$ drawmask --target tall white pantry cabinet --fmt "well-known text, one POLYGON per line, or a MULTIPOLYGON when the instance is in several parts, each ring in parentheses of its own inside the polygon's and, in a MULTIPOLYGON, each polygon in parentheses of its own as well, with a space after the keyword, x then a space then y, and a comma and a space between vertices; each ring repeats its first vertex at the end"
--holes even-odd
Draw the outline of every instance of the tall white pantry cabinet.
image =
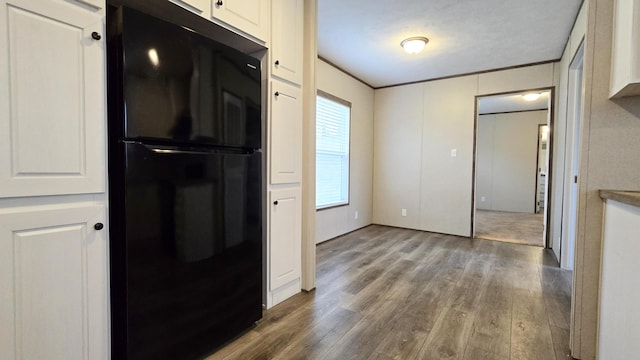
MULTIPOLYGON (((107 199, 105 37, 105 0, 0 0, 0 128, 0 359, 109 359, 109 288, 107 199)), ((263 72, 268 74, 267 103, 267 142, 265 146, 267 165, 267 214, 263 228, 266 234, 266 306, 271 307, 300 291, 301 274, 302 62, 303 0, 260 1, 257 8, 252 0, 169 0, 180 6, 270 48, 263 60, 263 72)))
POLYGON ((100 1, 24 0, 0 0, 0 115, 0 359, 105 359, 109 358, 108 277, 106 199, 105 116, 105 75, 104 6, 100 1))
POLYGON ((302 127, 303 110, 302 103, 303 23, 303 0, 272 0, 271 47, 269 53, 270 70, 269 101, 268 150, 269 156, 268 195, 269 239, 267 243, 267 290, 266 307, 270 308, 301 291, 301 252, 302 236, 301 227, 302 127))

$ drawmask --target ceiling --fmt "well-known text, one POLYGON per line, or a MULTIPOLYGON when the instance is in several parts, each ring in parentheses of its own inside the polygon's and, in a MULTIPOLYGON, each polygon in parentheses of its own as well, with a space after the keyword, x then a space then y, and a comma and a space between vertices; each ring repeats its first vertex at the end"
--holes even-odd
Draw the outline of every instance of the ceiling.
POLYGON ((526 101, 522 95, 531 92, 524 92, 520 93, 486 96, 480 97, 478 101, 478 114, 484 114, 525 111, 536 110, 544 110, 549 108, 549 98, 550 91, 533 91, 540 94, 540 97, 534 101, 526 101))
POLYGON ((318 0, 318 55, 375 88, 437 78, 560 59, 581 4, 582 0, 403 0, 318 0), (424 52, 411 56, 404 52, 400 46, 401 40, 414 36, 425 36, 430 39, 424 52))

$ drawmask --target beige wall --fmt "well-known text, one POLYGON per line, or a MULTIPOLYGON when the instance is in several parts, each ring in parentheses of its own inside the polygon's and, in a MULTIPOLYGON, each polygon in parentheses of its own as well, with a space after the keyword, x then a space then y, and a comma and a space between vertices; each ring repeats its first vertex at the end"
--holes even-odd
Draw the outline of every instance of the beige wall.
POLYGON ((597 317, 599 282, 599 269, 602 241, 603 203, 598 193, 598 189, 619 189, 640 191, 640 97, 631 97, 612 101, 608 99, 611 61, 611 45, 614 1, 609 0, 589 0, 587 16, 587 30, 585 42, 585 96, 583 106, 583 123, 581 135, 581 152, 580 156, 578 232, 576 248, 576 261, 574 273, 573 320, 572 348, 574 356, 584 359, 594 359, 597 328, 597 317))
POLYGON ((374 151, 374 170, 373 181, 374 187, 373 200, 373 223, 418 229, 420 222, 419 210, 420 206, 421 168, 420 164, 422 139, 422 105, 423 97, 421 84, 379 90, 375 90, 374 151), (406 209, 406 216, 401 216, 402 209, 406 209))
POLYGON ((553 86, 554 64, 546 64, 381 89, 375 90, 373 223, 465 236, 470 236, 472 197, 472 178, 475 96, 553 86), (455 157, 450 156, 454 148, 457 153, 455 157), (407 209, 406 216, 402 216, 402 209, 407 209))
POLYGON ((562 206, 562 202, 568 203, 568 185, 572 177, 570 170, 570 154, 564 153, 574 147, 570 137, 573 123, 568 124, 567 117, 569 66, 583 40, 586 29, 587 1, 585 1, 581 8, 559 64, 555 69, 556 100, 554 130, 555 136, 553 146, 554 159, 552 172, 553 176, 550 193, 558 206, 552 206, 550 228, 551 246, 556 257, 565 268, 569 263, 564 253, 565 259, 561 259, 560 250, 563 230, 565 226, 565 232, 568 225, 563 223, 563 211, 568 213, 568 206, 562 206))
POLYGON ((534 213, 536 209, 536 197, 538 149, 538 126, 547 123, 547 110, 512 113, 482 115, 478 117, 478 123, 476 175, 476 208, 487 210, 534 213))
POLYGON ((322 60, 317 60, 317 89, 351 102, 350 155, 350 184, 349 205, 316 211, 316 242, 318 243, 371 224, 372 217, 373 130, 374 90, 339 70, 322 60), (358 211, 358 219, 354 218, 358 211))

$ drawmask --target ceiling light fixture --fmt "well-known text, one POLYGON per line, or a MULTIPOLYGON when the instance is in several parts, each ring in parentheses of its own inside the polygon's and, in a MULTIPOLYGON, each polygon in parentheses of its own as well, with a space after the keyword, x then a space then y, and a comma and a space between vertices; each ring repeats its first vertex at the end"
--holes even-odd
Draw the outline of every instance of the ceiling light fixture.
POLYGON ((412 54, 416 54, 420 52, 424 49, 426 45, 429 41, 426 37, 412 37, 406 39, 401 42, 401 45, 407 53, 412 54))
POLYGON ((538 99, 541 95, 540 93, 530 93, 522 95, 525 100, 528 101, 534 101, 538 99))

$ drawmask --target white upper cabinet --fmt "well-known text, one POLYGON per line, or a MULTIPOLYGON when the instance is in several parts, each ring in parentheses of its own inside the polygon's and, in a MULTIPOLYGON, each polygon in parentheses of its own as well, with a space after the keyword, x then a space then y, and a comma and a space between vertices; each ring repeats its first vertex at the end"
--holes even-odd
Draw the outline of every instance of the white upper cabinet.
POLYGON ((93 8, 97 10, 102 9, 105 7, 106 0, 69 0, 69 1, 78 3, 80 4, 89 5, 89 8, 93 8))
POLYGON ((61 205, 0 210, 0 297, 0 359, 108 359, 108 290, 107 229, 100 226, 106 220, 105 207, 97 204, 61 205))
POLYGON ((297 84, 302 84, 303 42, 303 0, 272 0, 272 18, 271 69, 273 75, 297 84))
POLYGON ((11 197, 105 192, 105 187, 105 75, 105 48, 102 16, 71 3, 48 0, 0 0, 0 66, 0 197, 11 197))
POLYGON ((211 0, 169 0, 169 1, 178 5, 196 14, 209 19, 211 15, 211 0))
POLYGON ((611 80, 610 97, 615 98, 629 96, 640 95, 640 0, 616 0, 615 5, 614 14, 611 80))
POLYGON ((269 33, 270 7, 270 0, 211 0, 211 15, 214 20, 219 20, 232 27, 256 38, 264 42, 268 42, 269 33))
POLYGON ((302 94, 300 89, 273 79, 271 88, 270 155, 271 184, 297 183, 301 182, 302 154, 302 94))

